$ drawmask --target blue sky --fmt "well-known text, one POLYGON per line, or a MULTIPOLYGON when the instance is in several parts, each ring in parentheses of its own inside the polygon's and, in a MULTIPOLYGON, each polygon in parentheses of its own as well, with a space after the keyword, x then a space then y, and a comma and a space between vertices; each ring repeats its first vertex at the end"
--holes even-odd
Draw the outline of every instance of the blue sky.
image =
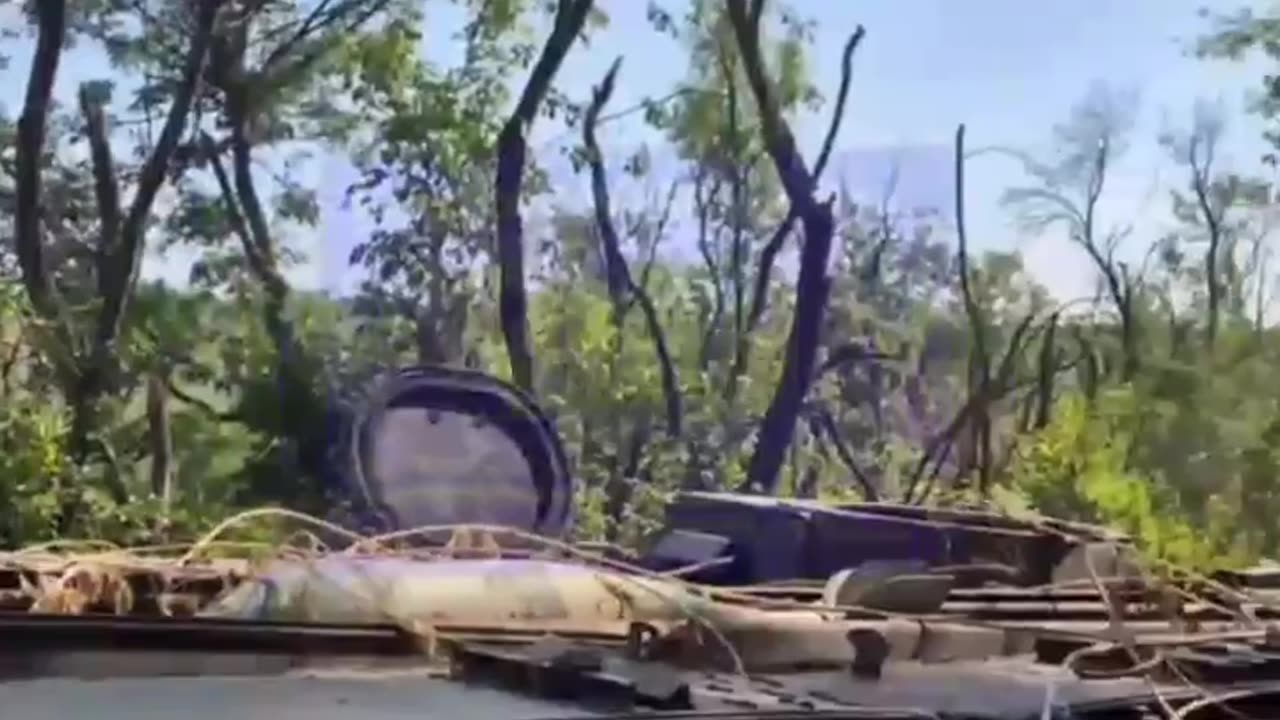
MULTIPOLYGON (((828 179, 841 176, 858 192, 877 195, 894 163, 899 160, 899 195, 906 204, 950 204, 950 143, 957 123, 967 123, 970 148, 998 144, 1034 150, 1045 148, 1052 127, 1096 81, 1140 91, 1142 106, 1131 150, 1116 168, 1104 209, 1114 222, 1142 221, 1131 242, 1139 244, 1159 234, 1167 222, 1165 193, 1154 190, 1177 180, 1154 137, 1171 122, 1184 125, 1196 98, 1219 98, 1231 108, 1240 108, 1265 69, 1257 63, 1210 63, 1190 57, 1186 49, 1207 24, 1197 13, 1203 0, 790 0, 801 13, 819 20, 812 63, 819 85, 833 92, 838 82, 840 50, 848 33, 861 22, 868 34, 856 58, 849 112, 837 142, 838 154, 828 179)), ((666 93, 685 71, 678 47, 655 34, 645 21, 646 0, 600 0, 613 21, 588 47, 575 47, 558 82, 563 90, 584 99, 617 54, 625 58, 614 108, 666 93)), ((993 154, 969 162, 969 235, 976 247, 1020 249, 1037 277, 1063 298, 1090 291, 1090 274, 1080 255, 1059 236, 1021 237, 997 202, 1002 189, 1022 180, 1018 166, 993 154)), ((294 241, 312 260, 294 275, 304 285, 331 287, 349 286, 351 273, 344 268, 348 248, 368 227, 360 217, 339 207, 342 181, 350 172, 338 158, 328 158, 313 169, 327 183, 324 226, 294 241)), ((1255 118, 1232 112, 1222 161, 1239 170, 1260 170, 1260 125, 1255 118)), ((0 103, 16 113, 25 81, 28 45, 22 42, 8 71, 0 71, 0 103)), ((68 98, 78 81, 100 75, 103 64, 97 53, 78 51, 69 58, 57 92, 68 98)), ((445 8, 424 45, 428 56, 448 57, 447 33, 458 15, 445 8)), ((606 129, 601 141, 611 147, 634 146, 644 129, 622 121, 606 129)), ((811 156, 825 128, 825 114, 802 118, 796 132, 811 156)), ((545 124, 536 129, 533 146, 551 152, 564 130, 545 124)), ((181 274, 182 258, 147 262, 148 274, 181 274)), ((681 13, 684 1, 659 0, 668 11, 681 13)), ((1242 5, 1234 0, 1219 0, 1224 11, 1242 5)))

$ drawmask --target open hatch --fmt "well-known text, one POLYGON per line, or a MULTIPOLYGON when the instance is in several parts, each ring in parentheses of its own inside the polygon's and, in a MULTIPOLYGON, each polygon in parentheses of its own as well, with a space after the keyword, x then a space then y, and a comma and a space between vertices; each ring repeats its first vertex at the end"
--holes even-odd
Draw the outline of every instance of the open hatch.
POLYGON ((549 536, 560 536, 570 527, 573 487, 562 445, 552 423, 528 396, 510 384, 476 371, 429 366, 398 369, 373 384, 357 407, 348 428, 342 484, 362 524, 385 532, 431 525, 467 523, 501 525, 549 536))

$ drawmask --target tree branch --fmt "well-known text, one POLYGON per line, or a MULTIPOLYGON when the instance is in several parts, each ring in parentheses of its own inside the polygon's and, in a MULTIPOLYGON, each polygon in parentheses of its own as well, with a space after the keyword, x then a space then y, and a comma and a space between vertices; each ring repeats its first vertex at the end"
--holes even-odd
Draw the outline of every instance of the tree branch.
POLYGON ((732 406, 736 399, 740 372, 747 353, 746 319, 744 313, 743 261, 746 225, 745 208, 748 177, 754 158, 749 154, 744 158, 745 149, 740 136, 736 65, 730 61, 724 45, 718 42, 717 57, 727 84, 727 127, 723 140, 729 147, 723 151, 724 164, 728 171, 730 187, 730 254, 728 279, 731 283, 733 320, 733 360, 723 395, 727 405, 732 406))
POLYGON ((1056 334, 1061 313, 1056 312, 1050 317, 1048 326, 1042 344, 1038 362, 1039 374, 1036 395, 1034 429, 1039 430, 1044 429, 1050 422, 1052 415, 1052 409, 1056 359, 1057 355, 1056 346, 1056 334))
POLYGON ((831 441, 841 461, 857 481, 862 489, 864 497, 868 502, 878 502, 879 496, 874 484, 859 465, 842 437, 831 413, 824 407, 815 405, 811 410, 812 414, 818 425, 831 441))
POLYGON ((79 95, 80 108, 85 121, 99 220, 99 241, 95 251, 96 257, 96 270, 99 295, 105 298, 112 290, 111 280, 114 273, 114 260, 118 251, 121 214, 119 191, 102 104, 91 98, 87 87, 82 86, 79 95))
POLYGON ((878 363, 884 361, 894 361, 895 357, 876 350, 869 349, 857 341, 850 341, 829 350, 824 361, 814 374, 814 383, 828 373, 847 365, 860 364, 866 362, 878 363))
POLYGON ((747 471, 748 485, 761 491, 772 493, 775 488, 804 398, 812 380, 829 291, 827 268, 834 231, 831 202, 819 203, 813 197, 814 183, 779 108, 766 72, 759 44, 758 23, 763 4, 759 3, 749 9, 744 0, 728 0, 728 12, 748 79, 761 117, 765 146, 773 161, 793 211, 798 215, 804 229, 805 241, 801 253, 796 303, 782 373, 760 427, 756 445, 747 471))
MULTIPOLYGON (((175 94, 157 144, 147 158, 138 179, 133 201, 121 223, 119 219, 118 191, 114 187, 111 158, 102 111, 83 92, 81 98, 90 136, 100 217, 103 223, 102 240, 98 249, 98 284, 101 302, 92 347, 82 362, 72 398, 71 445, 72 454, 83 462, 90 451, 89 436, 96 404, 107 383, 107 371, 114 355, 114 344, 136 285, 152 205, 167 175, 171 159, 182 137, 207 57, 216 18, 222 0, 201 0, 195 26, 184 64, 181 83, 175 94), (111 232, 119 221, 118 233, 111 232)), ((63 508, 63 523, 77 510, 69 504, 63 508)))
POLYGON ((725 304, 725 294, 721 277, 721 270, 712 251, 709 223, 711 198, 719 192, 720 183, 718 179, 708 180, 709 174, 701 166, 696 172, 694 183, 694 206, 698 221, 697 246, 707 272, 712 291, 712 304, 703 333, 699 350, 699 367, 704 370, 709 367, 714 349, 714 345, 722 318, 725 304), (708 193, 707 182, 712 182, 713 186, 708 193))
POLYGON ((1199 137, 1193 135, 1189 142, 1188 161, 1192 176, 1191 183, 1197 204, 1204 219, 1208 238, 1208 245, 1205 252, 1205 265, 1207 297, 1207 308, 1206 341, 1211 347, 1216 339, 1219 320, 1220 290, 1217 265, 1219 250, 1223 235, 1221 224, 1222 217, 1215 211, 1209 198, 1210 185, 1212 181, 1212 164, 1214 152, 1212 145, 1207 148, 1205 160, 1201 163, 1198 156, 1199 137))
POLYGON ((24 284, 33 307, 46 319, 52 319, 60 315, 53 285, 45 267, 41 227, 42 189, 41 168, 53 89, 67 32, 66 0, 48 0, 36 4, 38 25, 36 47, 32 61, 23 109, 17 126, 16 173, 15 245, 24 284))
MULTIPOLYGON (((231 145, 232 161, 231 179, 249 243, 245 247, 250 267, 261 283, 272 301, 282 308, 287 301, 289 286, 277 268, 277 253, 266 213, 258 194, 252 172, 252 147, 243 129, 247 120, 235 113, 232 120, 234 126, 231 145)), ((215 159, 215 173, 220 167, 220 162, 215 159)))
POLYGON ((173 443, 171 421, 169 410, 166 371, 158 369, 148 375, 146 401, 148 425, 148 438, 151 452, 150 475, 152 493, 161 500, 164 517, 160 518, 161 522, 167 519, 173 498, 173 443))
POLYGON ((344 26, 333 31, 335 37, 354 32, 388 5, 391 0, 347 0, 325 12, 330 0, 324 0, 315 7, 310 15, 290 38, 273 48, 254 75, 255 96, 251 101, 258 107, 264 106, 292 79, 302 77, 333 49, 333 45, 315 44, 309 48, 303 48, 304 43, 309 42, 345 20, 344 26), (284 61, 292 55, 297 55, 291 62, 284 61))
POLYGON ((495 185, 495 199, 497 247, 500 273, 499 313, 513 379, 517 385, 527 390, 533 390, 533 356, 528 334, 527 301, 524 273, 524 248, 522 218, 519 212, 527 141, 525 133, 532 124, 538 109, 571 46, 583 27, 593 4, 592 0, 559 0, 553 31, 547 39, 514 111, 505 124, 499 136, 495 185))
POLYGON ((660 371, 666 407, 668 435, 677 439, 682 433, 682 402, 678 378, 656 307, 646 288, 636 283, 622 253, 618 236, 611 217, 610 202, 603 159, 595 133, 596 124, 600 113, 611 97, 621 61, 620 57, 612 65, 600 85, 593 92, 593 97, 584 118, 583 135, 590 165, 595 213, 606 260, 606 274, 620 325, 631 298, 639 304, 646 321, 660 371))
POLYGON ((931 491, 933 482, 941 468, 942 463, 959 433, 968 423, 975 412, 1006 396, 1022 383, 1014 381, 1015 362, 1020 351, 1024 346, 1024 338, 1035 320, 1035 313, 1031 312, 1024 316, 1012 333, 994 378, 984 387, 980 386, 977 392, 971 392, 965 402, 945 428, 928 442, 912 474, 903 498, 904 503, 922 502, 931 491), (925 483, 919 498, 914 496, 922 481, 925 483), (931 464, 933 468, 926 477, 931 464))
POLYGON ((971 287, 964 200, 964 164, 965 160, 964 151, 965 125, 960 123, 955 134, 954 171, 954 208, 958 248, 958 267, 962 298, 970 325, 976 350, 980 357, 986 359, 986 332, 981 310, 975 298, 971 287))
POLYGON ((219 189, 219 195, 233 232, 239 239, 252 273, 261 278, 269 272, 259 255, 258 250, 238 205, 234 188, 224 167, 217 147, 211 136, 201 132, 201 149, 204 161, 209 164, 219 189))
MULTIPOLYGON (((798 217, 793 207, 762 249, 748 316, 748 332, 757 328, 767 307, 769 287, 777 256, 798 217)), ((835 106, 822 147, 814 166, 814 183, 823 173, 829 160, 844 115, 847 98, 851 83, 852 61, 855 52, 865 34, 865 29, 859 26, 847 41, 843 51, 841 78, 835 106)))
POLYGON ((181 402, 196 408, 212 419, 221 422, 236 422, 242 419, 234 412, 221 411, 207 401, 191 394, 182 389, 171 376, 165 376, 164 380, 167 393, 181 402))
POLYGON ((608 291, 618 313, 625 306, 632 282, 611 215, 611 206, 602 155, 596 136, 596 123, 601 110, 611 97, 621 61, 618 57, 611 66, 600 85, 593 89, 593 96, 585 115, 583 126, 583 138, 588 158, 596 224, 600 234, 608 291))
MULTIPOLYGON (((726 396, 730 401, 735 396, 738 380, 748 372, 750 337, 758 327, 767 307, 769 287, 776 258, 791 231, 798 216, 796 206, 792 205, 782 223, 777 227, 761 252, 745 326, 738 328, 726 396)), ((815 187, 827 164, 845 112, 845 106, 851 81, 852 61, 854 53, 864 34, 864 29, 860 25, 846 42, 842 58, 842 74, 835 107, 820 151, 814 167, 812 183, 815 187)), ((759 14, 763 9, 763 2, 752 9, 756 16, 753 21, 758 25, 759 14)), ((815 374, 814 382, 829 369, 824 367, 815 374)), ((741 316, 741 306, 737 311, 741 316)), ((742 289, 739 280, 738 289, 742 289)))
POLYGON ((648 255, 643 265, 638 282, 641 287, 647 290, 651 273, 658 257, 658 246, 665 234, 671 215, 674 202, 679 186, 679 182, 673 182, 669 187, 665 202, 653 231, 648 248, 648 255))
POLYGON ((120 229, 120 246, 114 260, 110 283, 103 286, 109 290, 103 297, 98 321, 95 366, 104 363, 110 354, 136 280, 142 256, 147 222, 155 199, 166 177, 170 162, 184 132, 207 58, 215 21, 223 0, 200 0, 194 31, 184 64, 181 82, 175 94, 157 143, 143 166, 134 197, 120 229))
POLYGON ((965 125, 960 123, 955 134, 954 159, 954 209, 958 247, 958 268, 962 298, 972 335, 971 361, 969 372, 970 395, 979 399, 973 409, 971 427, 974 454, 980 469, 982 487, 986 487, 990 469, 990 415, 988 401, 991 381, 990 360, 987 351, 985 321, 971 286, 964 199, 965 125), (976 381, 977 388, 972 387, 976 381))

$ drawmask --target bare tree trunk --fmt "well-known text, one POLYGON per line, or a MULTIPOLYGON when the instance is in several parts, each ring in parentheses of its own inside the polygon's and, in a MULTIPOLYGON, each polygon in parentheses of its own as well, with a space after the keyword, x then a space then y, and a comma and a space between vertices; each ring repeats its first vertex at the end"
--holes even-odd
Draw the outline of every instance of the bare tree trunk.
MULTIPOLYGON (((203 135, 203 151, 218 184, 223 204, 235 233, 240 242, 250 271, 264 291, 267 301, 263 311, 263 321, 280 357, 282 369, 286 369, 300 352, 293 330, 285 314, 291 289, 277 267, 277 252, 251 171, 252 151, 243 130, 233 132, 232 147, 233 176, 229 176, 224 168, 215 143, 208 135, 203 135)), ((237 111, 231 110, 232 122, 242 126, 249 121, 237 111)))
POLYGON ((224 202, 241 242, 250 271, 257 279, 266 297, 263 320, 280 356, 282 375, 290 374, 301 353, 292 327, 285 314, 291 289, 279 269, 279 253, 252 174, 253 128, 261 121, 259 114, 264 111, 263 103, 252 94, 264 91, 251 83, 247 65, 247 52, 250 17, 238 18, 234 29, 214 47, 215 73, 224 95, 226 120, 230 128, 231 173, 228 179, 214 144, 207 137, 204 144, 219 185, 224 202))
POLYGON ((694 179, 694 207, 698 220, 698 227, 696 243, 708 274, 713 296, 712 305, 705 317, 703 333, 699 350, 699 368, 704 371, 708 370, 713 359, 717 357, 717 347, 725 303, 725 293, 722 281, 722 271, 713 252, 709 222, 711 210, 711 200, 719 191, 719 180, 712 181, 705 169, 699 168, 694 179))
MULTIPOLYGON (((989 346, 987 321, 972 288, 965 210, 965 127, 962 123, 956 130, 954 160, 955 218, 958 243, 958 268, 962 298, 970 326, 971 342, 968 394, 970 398, 967 437, 961 439, 960 474, 977 471, 977 488, 985 497, 1006 453, 997 453, 993 443, 992 405, 1012 391, 1015 363, 1024 346, 1023 340, 1035 317, 1029 313, 1015 330, 998 369, 999 377, 993 378, 992 364, 995 359, 989 346)), ((1052 385, 1053 371, 1046 363, 1052 361, 1052 342, 1057 320, 1057 315, 1050 317, 1039 382, 1042 417, 1047 417, 1052 385)))
POLYGON ((1198 207, 1205 223, 1208 239, 1208 245, 1205 252, 1205 279, 1207 295, 1206 341, 1211 351, 1216 340, 1219 322, 1222 286, 1219 280, 1218 260, 1223 239, 1222 216, 1221 211, 1214 208, 1210 198, 1212 179, 1212 163, 1215 149, 1212 144, 1215 140, 1211 138, 1203 161, 1199 156, 1200 137, 1193 134, 1188 147, 1188 164, 1192 174, 1191 183, 1198 207))
POLYGON ((526 149, 526 135, 553 80, 570 48, 580 32, 593 5, 593 0, 559 0, 553 30, 545 44, 513 113, 499 135, 495 184, 495 207, 497 219, 497 250, 500 272, 499 313, 513 379, 517 385, 529 391, 533 390, 533 356, 529 338, 524 268, 523 226, 519 208, 521 197, 526 149))
POLYGON ((796 304, 783 369, 772 400, 761 423, 755 449, 749 463, 747 481, 752 488, 763 492, 774 493, 804 399, 812 382, 830 285, 827 269, 834 231, 831 202, 818 203, 814 197, 814 181, 781 114, 766 71, 759 44, 763 1, 729 0, 728 12, 747 76, 760 113, 766 148, 772 158, 792 208, 802 223, 805 239, 801 254, 796 304))
POLYGON ((646 289, 635 281, 620 246, 620 242, 610 214, 610 201, 602 155, 595 134, 596 123, 600 113, 612 94, 620 59, 611 66, 600 86, 596 88, 584 120, 583 129, 591 170, 594 207, 605 259, 607 280, 614 306, 616 321, 620 327, 631 302, 636 302, 644 315, 660 372, 666 408, 667 431, 672 438, 681 436, 683 415, 681 392, 678 378, 657 309, 646 289))
MULTIPOLYGON (((730 376, 728 396, 732 397, 736 394, 738 381, 748 372, 749 360, 750 336, 758 327, 767 308, 769 287, 776 258, 798 218, 797 209, 793 204, 783 221, 776 229, 761 252, 745 324, 738 336, 730 376)), ((834 147, 834 143, 844 116, 852 77, 852 62, 854 54, 864 35, 860 28, 846 42, 842 56, 841 79, 832 116, 820 151, 814 166, 812 183, 816 184, 825 170, 834 147)))
POLYGON ((44 264, 43 237, 41 226, 42 188, 41 165, 53 88, 66 38, 66 0, 48 0, 38 4, 38 35, 23 110, 17 126, 16 172, 15 245, 23 281, 33 307, 47 320, 59 318, 60 313, 52 281, 44 264))
POLYGON ((1042 344, 1038 362, 1039 376, 1036 395, 1034 429, 1041 430, 1048 426, 1052 418, 1052 407, 1054 399, 1054 388, 1056 376, 1057 357, 1056 334, 1060 316, 1056 313, 1051 316, 1042 344))
POLYGON ((147 396, 148 436, 151 457, 150 472, 151 489, 153 494, 161 500, 162 512, 162 523, 168 520, 174 495, 172 459, 172 433, 169 406, 168 382, 165 376, 166 370, 158 370, 148 375, 147 396))
POLYGON ((987 349, 985 320, 971 286, 964 199, 964 138, 965 128, 963 124, 957 128, 955 140, 955 210, 956 230, 958 242, 958 268, 962 298, 970 326, 972 347, 970 354, 970 366, 968 375, 970 396, 981 398, 971 414, 969 443, 965 443, 966 452, 962 453, 962 471, 966 472, 977 466, 981 474, 980 483, 984 488, 989 478, 990 434, 990 415, 988 403, 991 382, 990 359, 987 349))
POLYGON ((450 342, 451 326, 450 317, 456 310, 453 299, 446 297, 446 269, 443 257, 443 250, 447 235, 445 227, 438 217, 425 218, 417 224, 428 241, 428 247, 425 253, 416 256, 426 274, 426 308, 416 304, 412 305, 415 331, 415 344, 419 363, 426 365, 443 364, 453 359, 450 342))
POLYGON ((418 363, 425 365, 444 364, 447 360, 447 354, 444 347, 443 340, 438 329, 434 310, 419 308, 413 318, 415 333, 415 345, 418 363))
MULTIPOLYGON (((115 343, 135 289, 153 202, 168 174, 171 161, 185 129, 206 59, 221 0, 200 0, 195 16, 195 23, 182 70, 182 75, 158 140, 141 168, 132 202, 126 211, 121 208, 103 108, 82 90, 80 107, 86 123, 100 224, 96 271, 101 304, 89 349, 76 353, 72 330, 66 330, 69 347, 75 355, 74 373, 66 373, 68 402, 72 412, 69 443, 74 459, 83 463, 89 456, 98 401, 109 388, 110 367, 115 359, 115 343)), ((66 32, 66 4, 61 0, 38 3, 39 36, 19 131, 17 195, 19 199, 16 240, 24 281, 34 307, 43 317, 61 326, 66 316, 44 263, 39 164, 44 151, 45 131, 52 89, 66 32)), ((67 529, 79 507, 75 493, 65 496, 58 525, 67 529)), ((127 491, 118 478, 108 487, 117 503, 127 502, 127 491)))
MULTIPOLYGON (((319 403, 313 387, 308 355, 287 312, 293 291, 280 268, 280 252, 253 176, 253 153, 257 126, 268 106, 257 94, 267 92, 264 77, 272 65, 283 62, 283 49, 263 64, 261 72, 250 73, 246 64, 250 17, 247 13, 236 19, 235 29, 219 39, 214 48, 211 77, 222 92, 229 137, 220 145, 207 135, 202 136, 203 153, 215 177, 224 206, 243 251, 250 272, 264 296, 261 319, 276 351, 275 390, 280 411, 277 434, 291 452, 280 453, 283 473, 292 474, 301 469, 293 466, 293 460, 307 455, 313 441, 312 434, 319 403), (221 151, 230 151, 230 173, 223 165, 221 151)), ((309 62, 309 55, 297 62, 309 62)))

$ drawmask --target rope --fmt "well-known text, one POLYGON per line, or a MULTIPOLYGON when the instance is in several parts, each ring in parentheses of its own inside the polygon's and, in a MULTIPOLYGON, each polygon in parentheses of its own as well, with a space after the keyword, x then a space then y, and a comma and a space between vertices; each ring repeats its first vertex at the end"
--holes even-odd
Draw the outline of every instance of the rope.
MULTIPOLYGON (((595 577, 609 589, 612 583, 629 584, 657 597, 687 622, 707 630, 727 652, 737 673, 745 673, 743 660, 718 626, 695 604, 729 602, 760 610, 800 610, 822 615, 858 612, 881 618, 945 622, 1004 631, 1006 626, 953 614, 923 616, 852 605, 836 605, 763 597, 751 593, 779 589, 778 584, 729 588, 704 585, 684 579, 683 575, 728 561, 722 559, 658 573, 574 544, 509 527, 477 524, 450 524, 432 525, 368 536, 304 513, 280 508, 257 508, 230 516, 192 543, 122 548, 112 543, 89 540, 64 540, 32 545, 0 556, 0 564, 27 569, 42 562, 53 564, 106 564, 160 571, 189 567, 214 550, 250 551, 303 563, 309 566, 320 557, 353 557, 366 554, 433 560, 451 560, 451 554, 392 547, 402 541, 449 532, 454 540, 466 532, 511 537, 563 556, 564 560, 614 572, 595 577), (346 549, 334 551, 309 529, 295 531, 279 544, 223 540, 230 531, 252 521, 268 517, 283 518, 350 540, 346 549)), ((1167 636, 1142 638, 1142 646, 1156 650, 1156 655, 1144 660, 1137 652, 1137 639, 1127 632, 1112 597, 1112 588, 1129 581, 1125 578, 1099 576, 1087 554, 1084 561, 1090 578, 1017 589, 1028 594, 1078 587, 1094 587, 1108 608, 1111 637, 1085 632, 1069 634, 1093 642, 1063 662, 1068 668, 1089 654, 1124 647, 1134 664, 1117 675, 1140 675, 1150 681, 1151 672, 1169 664, 1159 649, 1224 641, 1264 639, 1266 630, 1257 618, 1238 607, 1233 608, 1174 584, 1160 584, 1181 596, 1235 617, 1245 629, 1206 633, 1170 632, 1167 636)), ((1195 572, 1161 562, 1169 577, 1187 578, 1233 602, 1280 609, 1195 572)), ((1040 531, 1079 543, 1081 537, 1061 530, 1051 521, 1041 518, 1018 518, 1040 531)), ((966 527, 953 522, 905 517, 907 523, 941 528, 966 527)), ((433 629, 400 617, 395 622, 414 634, 428 635, 433 629)), ((1112 545, 1122 557, 1133 549, 1115 540, 1097 540, 1101 533, 1092 535, 1094 542, 1112 545)), ((996 527, 998 535, 1025 536, 1029 531, 996 527)), ((1152 682, 1153 691, 1167 715, 1172 710, 1152 682)), ((362 598, 379 606, 377 599, 362 598)), ((506 552, 498 545, 499 558, 506 552)))

